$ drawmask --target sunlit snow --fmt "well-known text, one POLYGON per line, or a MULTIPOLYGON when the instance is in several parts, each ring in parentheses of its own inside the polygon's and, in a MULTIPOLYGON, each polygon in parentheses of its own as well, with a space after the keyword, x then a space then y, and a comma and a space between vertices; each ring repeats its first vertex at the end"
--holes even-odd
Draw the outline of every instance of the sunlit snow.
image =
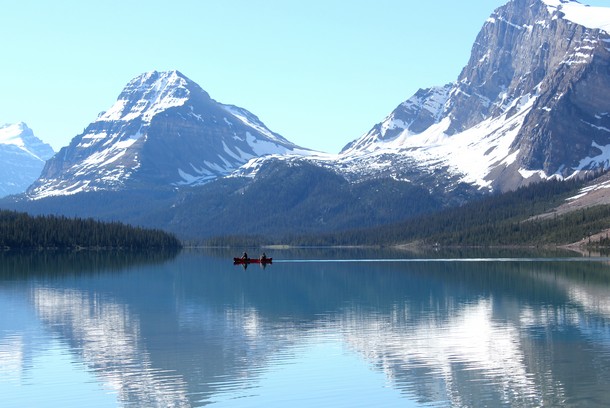
MULTIPOLYGON (((279 142, 285 142, 267 128, 255 117, 249 116, 244 110, 232 105, 220 105, 233 116, 238 119, 246 125, 256 130, 260 133, 272 140, 276 140, 279 142)), ((227 121, 226 117, 224 121, 227 121)))
POLYGON ((189 92, 186 86, 186 80, 175 71, 159 73, 160 77, 155 81, 152 87, 146 83, 157 72, 152 72, 144 75, 137 78, 127 86, 131 93, 126 98, 132 98, 133 94, 142 95, 140 99, 134 103, 132 99, 119 99, 109 110, 99 117, 97 121, 114 121, 118 120, 127 121, 140 118, 147 123, 157 114, 170 108, 184 105, 188 99, 189 92))
POLYGON ((582 159, 577 167, 580 170, 594 167, 597 165, 601 165, 605 168, 609 167, 610 161, 610 145, 604 146, 599 145, 593 141, 592 147, 600 151, 600 154, 595 156, 582 159))
MULTIPOLYGON (((432 169, 446 167, 454 174, 461 174, 461 181, 484 187, 490 187, 489 173, 498 166, 510 166, 516 159, 518 151, 511 148, 525 117, 531 110, 537 96, 526 95, 514 101, 509 108, 514 107, 519 112, 509 117, 505 114, 496 118, 489 118, 475 126, 460 133, 449 136, 446 132, 452 120, 448 116, 417 135, 406 129, 391 140, 380 140, 372 134, 363 137, 369 144, 359 144, 357 149, 351 149, 342 153, 338 160, 349 166, 355 155, 360 162, 368 163, 369 170, 376 166, 377 170, 393 166, 392 160, 383 160, 383 156, 392 156, 401 155, 412 159, 425 168, 432 169)), ((386 121, 394 121, 393 117, 388 117, 386 121)))
POLYGON ((7 124, 0 126, 0 145, 6 145, 15 146, 32 157, 43 162, 52 156, 53 152, 50 146, 44 144, 30 133, 28 144, 24 138, 26 133, 31 131, 25 123, 22 122, 14 124, 7 124), (32 139, 34 139, 34 143, 44 145, 42 149, 32 148, 32 139), (47 149, 43 149, 45 145, 47 149))
POLYGON ((108 165, 114 162, 124 155, 128 148, 132 146, 136 141, 136 139, 127 139, 115 143, 108 148, 104 150, 98 151, 91 155, 86 158, 82 163, 83 167, 89 166, 94 167, 103 167, 108 165))
POLYGON ((548 7, 549 11, 551 14, 558 10, 565 14, 563 18, 588 28, 603 30, 607 32, 610 30, 610 8, 606 7, 593 7, 582 4, 575 1, 555 0, 542 0, 548 7))
POLYGON ((25 124, 21 123, 11 124, 4 125, 0 127, 0 144, 14 145, 20 147, 24 147, 25 144, 21 136, 24 131, 25 124))

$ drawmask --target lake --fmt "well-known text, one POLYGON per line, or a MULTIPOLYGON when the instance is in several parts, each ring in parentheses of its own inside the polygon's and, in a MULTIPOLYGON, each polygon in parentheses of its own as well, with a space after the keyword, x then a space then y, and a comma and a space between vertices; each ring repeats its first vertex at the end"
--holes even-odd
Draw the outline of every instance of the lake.
POLYGON ((610 407, 610 259, 565 258, 556 254, 440 254, 410 255, 405 253, 355 250, 268 250, 275 262, 265 268, 234 266, 231 259, 239 254, 220 250, 205 250, 166 254, 132 254, 100 252, 64 253, 0 253, 0 407, 351 407, 610 407))

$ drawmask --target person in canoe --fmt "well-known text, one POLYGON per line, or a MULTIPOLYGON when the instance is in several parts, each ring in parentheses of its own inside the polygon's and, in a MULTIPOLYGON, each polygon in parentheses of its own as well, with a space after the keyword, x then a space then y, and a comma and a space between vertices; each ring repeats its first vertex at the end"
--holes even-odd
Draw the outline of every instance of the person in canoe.
POLYGON ((268 259, 265 253, 263 251, 263 254, 261 255, 259 259, 260 259, 261 263, 265 263, 267 260, 268 259))
POLYGON ((244 252, 242 256, 242 260, 247 261, 249 259, 247 253, 248 252, 244 252))

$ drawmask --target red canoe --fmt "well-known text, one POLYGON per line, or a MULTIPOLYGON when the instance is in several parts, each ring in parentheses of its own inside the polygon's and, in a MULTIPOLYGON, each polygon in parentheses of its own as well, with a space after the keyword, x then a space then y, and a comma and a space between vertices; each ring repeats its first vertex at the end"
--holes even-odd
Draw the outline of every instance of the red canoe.
POLYGON ((234 264, 268 264, 272 263, 272 258, 261 259, 255 258, 250 258, 246 259, 240 258, 234 258, 234 264))

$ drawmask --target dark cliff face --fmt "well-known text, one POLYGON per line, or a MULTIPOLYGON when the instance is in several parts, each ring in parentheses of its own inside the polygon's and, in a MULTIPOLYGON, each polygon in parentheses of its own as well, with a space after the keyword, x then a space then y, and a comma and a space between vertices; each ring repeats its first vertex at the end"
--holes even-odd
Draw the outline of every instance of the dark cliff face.
POLYGON ((496 10, 483 26, 474 43, 469 61, 458 78, 456 87, 452 92, 447 114, 453 119, 447 133, 454 134, 474 126, 490 116, 496 117, 506 112, 513 103, 522 96, 533 93, 534 89, 546 76, 551 62, 550 55, 554 46, 553 33, 541 21, 546 21, 547 13, 546 6, 540 0, 515 0, 496 10))
MULTIPOLYGON (((610 144, 610 119, 606 113, 610 110, 610 56, 608 49, 608 34, 600 30, 588 28, 565 19, 561 10, 553 10, 539 0, 513 0, 493 14, 483 27, 475 43, 470 60, 458 79, 457 90, 453 92, 449 113, 453 120, 447 133, 454 134, 475 125, 485 118, 507 114, 509 118, 514 101, 526 96, 536 100, 511 148, 519 151, 517 162, 520 168, 535 171, 541 170, 548 176, 554 174, 568 176, 582 167, 582 160, 599 155, 601 151, 595 148, 595 144, 602 146, 610 144)), ((501 178, 494 183, 501 186, 505 180, 501 178)), ((596 162, 593 166, 604 165, 596 162)))
POLYGON ((585 37, 576 41, 589 42, 592 48, 587 63, 562 64, 555 69, 554 75, 543 82, 540 95, 532 111, 528 116, 514 144, 520 148, 519 161, 523 167, 531 169, 541 169, 548 174, 558 173, 568 177, 576 169, 589 169, 608 165, 595 160, 586 163, 588 158, 593 158, 602 154, 600 147, 610 145, 610 118, 607 114, 610 110, 610 54, 601 41, 596 44, 589 38, 585 37))

